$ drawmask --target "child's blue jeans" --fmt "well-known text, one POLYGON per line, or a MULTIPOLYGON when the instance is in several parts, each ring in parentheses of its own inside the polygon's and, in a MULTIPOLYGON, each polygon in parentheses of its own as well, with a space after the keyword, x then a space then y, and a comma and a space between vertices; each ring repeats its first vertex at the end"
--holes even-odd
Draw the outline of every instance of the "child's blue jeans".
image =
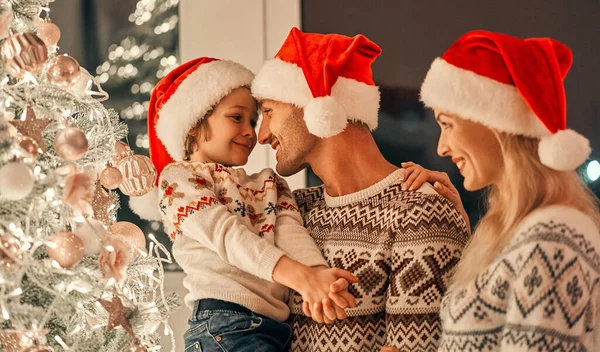
POLYGON ((278 322, 267 317, 257 314, 242 306, 234 303, 213 299, 203 299, 196 302, 189 323, 190 327, 184 335, 185 347, 185 352, 274 352, 288 352, 290 347, 292 334, 290 325, 278 322))

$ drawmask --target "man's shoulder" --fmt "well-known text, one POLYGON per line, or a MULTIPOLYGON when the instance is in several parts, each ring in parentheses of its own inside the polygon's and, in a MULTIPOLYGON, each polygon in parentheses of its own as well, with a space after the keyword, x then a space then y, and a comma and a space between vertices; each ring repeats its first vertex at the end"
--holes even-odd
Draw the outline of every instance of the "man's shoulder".
POLYGON ((458 209, 453 203, 443 196, 436 192, 431 184, 426 183, 420 188, 414 191, 398 190, 388 201, 398 213, 394 218, 397 219, 397 229, 401 232, 412 229, 408 232, 413 233, 415 230, 428 232, 433 231, 441 235, 444 233, 451 236, 460 243, 466 244, 470 236, 466 221, 458 209))
POLYGON ((323 185, 318 186, 298 189, 294 190, 293 193, 295 199, 298 204, 299 208, 304 211, 309 209, 313 207, 319 201, 323 199, 324 191, 323 185))

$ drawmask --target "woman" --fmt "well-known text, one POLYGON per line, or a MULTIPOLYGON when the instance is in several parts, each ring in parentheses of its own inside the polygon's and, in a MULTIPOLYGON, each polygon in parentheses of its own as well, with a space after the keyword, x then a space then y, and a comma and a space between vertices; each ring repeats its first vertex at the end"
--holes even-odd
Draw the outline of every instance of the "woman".
MULTIPOLYGON (((451 158, 464 178, 464 188, 471 191, 488 187, 487 212, 478 224, 457 268, 441 308, 443 330, 440 351, 555 351, 594 351, 597 320, 596 306, 600 293, 600 217, 597 199, 583 184, 574 170, 585 161, 590 152, 589 142, 576 132, 566 129, 566 100, 563 81, 572 63, 572 52, 563 44, 551 38, 521 39, 502 34, 483 31, 472 31, 463 36, 433 63, 422 86, 421 94, 424 104, 433 109, 441 131, 438 147, 438 155, 451 158)), ((435 189, 459 202, 457 195, 445 174, 427 171, 413 163, 405 165, 409 175, 407 184, 425 179, 436 182, 435 189)))

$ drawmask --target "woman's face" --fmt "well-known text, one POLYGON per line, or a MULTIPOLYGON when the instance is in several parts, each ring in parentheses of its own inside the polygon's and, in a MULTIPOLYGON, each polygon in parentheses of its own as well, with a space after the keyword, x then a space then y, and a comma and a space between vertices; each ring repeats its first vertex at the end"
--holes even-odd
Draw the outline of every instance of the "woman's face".
POLYGON ((464 186, 466 190, 473 191, 481 189, 492 184, 498 184, 504 172, 504 161, 500 143, 495 133, 489 128, 479 123, 452 115, 438 110, 434 110, 435 118, 441 129, 437 151, 441 157, 450 157, 464 178, 464 186))

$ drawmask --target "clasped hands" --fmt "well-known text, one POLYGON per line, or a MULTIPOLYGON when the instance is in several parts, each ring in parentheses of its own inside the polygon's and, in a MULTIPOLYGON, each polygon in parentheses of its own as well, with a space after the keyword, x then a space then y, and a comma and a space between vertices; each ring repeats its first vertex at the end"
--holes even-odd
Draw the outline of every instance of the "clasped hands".
POLYGON ((324 266, 312 267, 311 272, 306 276, 302 284, 295 290, 302 296, 303 302, 302 308, 305 315, 312 318, 315 322, 330 324, 337 320, 341 320, 347 317, 345 309, 356 307, 356 302, 355 298, 348 290, 349 284, 358 282, 358 278, 349 272, 338 268, 328 268, 324 266))

